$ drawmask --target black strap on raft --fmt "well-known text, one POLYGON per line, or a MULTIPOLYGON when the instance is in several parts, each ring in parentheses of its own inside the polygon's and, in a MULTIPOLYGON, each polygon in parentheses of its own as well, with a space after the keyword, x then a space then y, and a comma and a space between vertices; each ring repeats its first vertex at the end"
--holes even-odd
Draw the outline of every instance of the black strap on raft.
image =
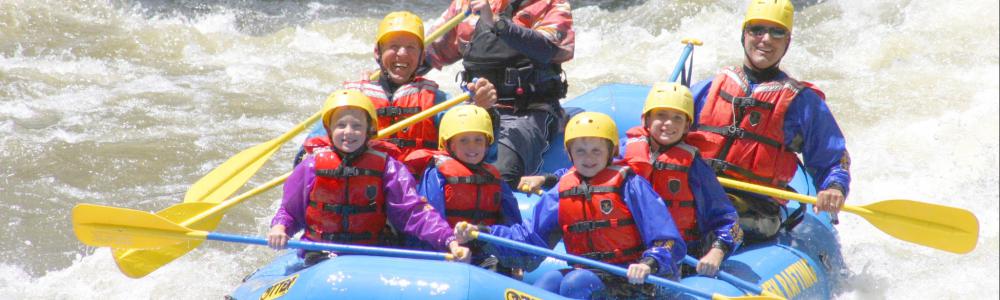
POLYGON ((344 166, 342 165, 335 169, 316 169, 315 173, 317 176, 333 178, 342 178, 358 176, 369 176, 382 177, 383 173, 378 171, 366 169, 359 168, 351 166, 344 166))
POLYGON ((621 219, 599 220, 581 221, 567 226, 567 230, 571 232, 586 232, 593 231, 598 229, 605 228, 634 225, 635 223, 634 219, 621 219))
POLYGON ((680 80, 681 84, 685 86, 690 87, 691 79, 693 72, 693 66, 694 50, 692 47, 688 60, 688 66, 681 69, 680 80))

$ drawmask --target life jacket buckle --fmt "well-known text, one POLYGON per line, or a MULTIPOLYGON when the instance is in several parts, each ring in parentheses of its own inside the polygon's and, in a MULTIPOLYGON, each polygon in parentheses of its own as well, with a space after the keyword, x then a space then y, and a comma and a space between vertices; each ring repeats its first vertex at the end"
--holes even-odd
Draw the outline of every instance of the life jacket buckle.
POLYGON ((759 101, 756 99, 752 97, 748 96, 744 97, 733 97, 732 102, 734 106, 739 107, 750 107, 757 106, 757 105, 759 101))
POLYGON ((730 137, 744 138, 745 130, 742 128, 734 126, 729 126, 725 129, 727 130, 726 135, 730 137))
POLYGON ((389 107, 385 107, 377 109, 377 115, 382 116, 387 116, 389 117, 401 115, 403 113, 403 109, 401 107, 393 106, 387 106, 389 107))

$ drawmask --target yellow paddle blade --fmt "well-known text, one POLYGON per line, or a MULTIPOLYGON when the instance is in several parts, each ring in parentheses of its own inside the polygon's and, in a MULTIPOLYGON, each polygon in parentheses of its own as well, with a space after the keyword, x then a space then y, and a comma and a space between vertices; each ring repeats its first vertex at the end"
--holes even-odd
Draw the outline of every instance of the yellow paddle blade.
MULTIPOLYGON (((912 200, 887 200, 862 206, 843 205, 842 211, 853 213, 863 217, 876 227, 890 235, 899 239, 942 250, 960 254, 968 253, 975 248, 978 237, 979 224, 975 215, 964 209, 912 200)), ((719 177, 720 183, 726 187, 812 204, 816 204, 817 198, 786 191, 719 177)))
POLYGON ((78 239, 85 244, 97 247, 146 248, 153 248, 188 243, 194 238, 198 238, 196 234, 191 234, 192 230, 151 213, 136 210, 88 204, 79 204, 72 210, 72 218, 74 231, 78 239))
MULTIPOLYGON (((112 249, 115 262, 122 273, 131 278, 140 278, 145 276, 196 248, 204 241, 194 240, 189 242, 152 249, 134 249, 118 248, 112 249)), ((204 202, 193 202, 174 205, 158 212, 156 214, 180 225, 184 225, 188 228, 205 231, 214 231, 224 215, 224 211, 220 210, 215 213, 198 218, 199 215, 212 209, 216 204, 204 202)))
POLYGON ((760 295, 754 296, 750 295, 746 296, 727 296, 719 294, 713 294, 712 297, 713 300, 725 300, 729 299, 736 300, 785 300, 785 298, 778 296, 772 296, 760 295))
POLYGON ((861 206, 857 213, 886 233, 903 240, 959 254, 968 253, 974 249, 978 240, 979 222, 975 215, 966 210, 958 208, 909 200, 888 200, 861 206), (862 212, 860 208, 872 212, 870 213, 862 212))
POLYGON ((200 179, 189 188, 185 196, 184 202, 210 202, 217 203, 226 199, 242 187, 283 144, 297 135, 321 117, 321 112, 317 112, 309 118, 287 132, 276 138, 245 150, 232 157, 200 179))

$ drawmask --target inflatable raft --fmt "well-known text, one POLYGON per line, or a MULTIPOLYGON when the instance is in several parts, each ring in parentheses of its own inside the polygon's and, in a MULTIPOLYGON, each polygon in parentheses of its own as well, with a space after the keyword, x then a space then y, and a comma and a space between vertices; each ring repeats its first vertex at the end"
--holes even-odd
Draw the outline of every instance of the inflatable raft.
MULTIPOLYGON (((466 264, 448 262, 355 255, 340 256, 303 269, 294 251, 287 251, 270 263, 251 274, 226 298, 231 299, 535 299, 565 299, 530 284, 546 271, 566 267, 565 262, 549 258, 537 269, 525 274, 523 282, 466 264)), ((742 247, 722 264, 722 270, 767 291, 792 299, 828 299, 833 295, 845 267, 830 216, 825 213, 815 214, 808 208, 803 220, 789 232, 783 231, 772 241, 742 247)), ((584 111, 596 111, 606 113, 616 120, 620 133, 638 124, 642 105, 650 86, 608 83, 564 103, 568 115, 584 111)), ((719 279, 700 276, 682 278, 681 283, 698 290, 732 296, 738 296, 753 293, 734 284, 719 279)), ((569 166, 562 141, 562 135, 556 135, 544 155, 543 172, 549 172, 569 166)), ((537 196, 517 194, 522 214, 526 218, 531 218, 531 206, 538 200, 537 196)), ((815 194, 801 170, 791 185, 801 193, 815 194)), ((789 212, 798 207, 798 202, 789 202, 789 212)), ((560 243, 556 250, 564 251, 560 243)))

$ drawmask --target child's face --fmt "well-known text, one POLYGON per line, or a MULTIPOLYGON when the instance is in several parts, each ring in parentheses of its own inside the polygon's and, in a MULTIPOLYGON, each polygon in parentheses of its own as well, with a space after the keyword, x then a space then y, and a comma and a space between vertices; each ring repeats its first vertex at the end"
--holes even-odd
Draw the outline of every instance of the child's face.
POLYGON ((569 144, 570 148, 569 152, 574 166, 579 173, 586 177, 591 177, 595 175, 600 171, 607 167, 610 156, 609 148, 611 143, 605 139, 596 137, 582 137, 571 140, 569 144))
POLYGON ((330 118, 331 121, 329 130, 331 142, 338 150, 349 153, 358 149, 367 141, 368 124, 367 115, 364 110, 353 108, 341 108, 336 110, 330 118))
POLYGON ((662 145, 671 145, 681 140, 689 128, 689 126, 686 114, 678 110, 663 108, 658 108, 649 112, 645 118, 646 128, 653 139, 658 143, 662 145))
POLYGON ((447 141, 451 153, 459 160, 468 164, 476 164, 482 161, 484 158, 487 147, 487 140, 486 135, 478 132, 464 132, 456 135, 447 141))

